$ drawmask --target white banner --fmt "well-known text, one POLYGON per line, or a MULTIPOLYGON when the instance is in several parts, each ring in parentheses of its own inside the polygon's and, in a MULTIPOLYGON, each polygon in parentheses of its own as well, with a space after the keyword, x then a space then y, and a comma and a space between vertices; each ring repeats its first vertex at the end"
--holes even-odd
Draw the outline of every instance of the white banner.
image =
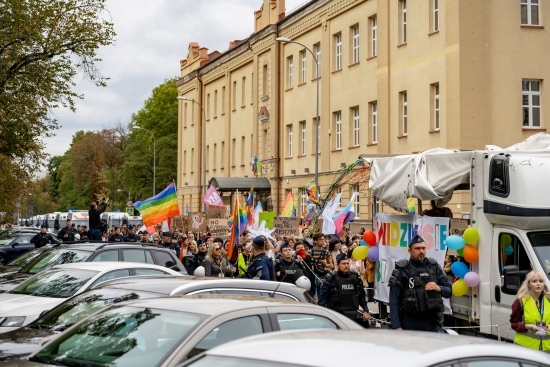
MULTIPOLYGON (((396 262, 401 259, 409 259, 408 244, 414 235, 419 234, 425 241, 427 252, 426 256, 434 258, 443 267, 446 254, 446 239, 448 235, 449 227, 449 218, 405 215, 387 214, 382 213, 376 215, 376 231, 378 240, 379 254, 379 258, 376 269, 375 290, 375 298, 383 302, 389 302, 389 289, 388 282, 396 262)), ((450 305, 448 300, 444 299, 446 311, 450 310, 450 305)))

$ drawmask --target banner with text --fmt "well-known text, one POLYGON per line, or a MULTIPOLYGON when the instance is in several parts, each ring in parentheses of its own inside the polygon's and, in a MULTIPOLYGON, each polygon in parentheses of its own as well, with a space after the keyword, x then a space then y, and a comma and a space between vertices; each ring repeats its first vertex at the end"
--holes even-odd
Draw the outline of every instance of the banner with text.
POLYGON ((207 218, 210 219, 225 219, 226 217, 226 208, 221 206, 216 206, 210 205, 207 210, 207 218))
POLYGON ((208 229, 211 234, 212 237, 220 237, 224 239, 225 240, 228 236, 230 231, 230 227, 228 225, 228 220, 226 219, 209 219, 208 222, 208 229))
POLYGON ((298 237, 300 234, 300 230, 299 226, 300 222, 300 218, 294 217, 274 217, 273 228, 276 228, 272 235, 283 236, 291 236, 298 237))
MULTIPOLYGON (((448 235, 449 227, 449 218, 390 214, 381 213, 376 215, 376 231, 378 240, 379 254, 379 259, 376 267, 375 298, 383 302, 389 302, 389 289, 388 282, 397 261, 401 259, 409 259, 408 246, 410 240, 414 235, 419 234, 425 241, 427 252, 426 256, 436 259, 442 268, 446 254, 446 239, 448 235)), ((450 307, 447 299, 446 302, 446 310, 450 307)))

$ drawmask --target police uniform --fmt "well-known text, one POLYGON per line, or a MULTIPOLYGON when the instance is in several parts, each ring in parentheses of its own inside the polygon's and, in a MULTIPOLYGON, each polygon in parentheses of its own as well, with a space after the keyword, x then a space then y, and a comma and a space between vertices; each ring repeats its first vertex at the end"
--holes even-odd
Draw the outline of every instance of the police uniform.
POLYGON ((75 234, 77 234, 77 232, 76 228, 72 227, 69 228, 65 227, 59 231, 59 232, 57 236, 59 240, 64 241, 62 242, 69 241, 75 241, 75 234), (66 233, 68 237, 66 238, 64 238, 64 237, 66 233))
MULTIPOLYGON (((45 232, 43 233, 41 232, 37 234, 29 241, 34 244, 36 248, 39 248, 45 246, 49 244, 57 243, 49 233, 45 232)), ((41 228, 46 228, 46 226, 42 226, 41 228)))
MULTIPOLYGON (((451 297, 451 285, 435 258, 424 258, 421 263, 411 260, 400 259, 396 264, 389 281, 390 291, 390 312, 391 328, 400 328, 408 330, 439 331, 442 321, 444 308, 442 299, 451 297), (441 288, 441 292, 424 289, 429 282, 434 282, 441 288)), ((409 244, 409 249, 413 244, 425 242, 420 236, 416 235, 409 244)))
MULTIPOLYGON (((319 306, 327 307, 344 315, 354 321, 357 321, 357 312, 360 305, 364 312, 369 312, 363 282, 359 274, 353 270, 346 273, 339 270, 329 272, 323 279, 323 283, 319 298, 319 306)), ((346 254, 339 254, 337 257, 337 262, 347 259, 346 254)))
MULTIPOLYGON (((248 267, 245 274, 247 278, 253 279, 268 280, 275 280, 275 275, 272 260, 262 251, 261 253, 254 257, 252 261, 248 267)), ((261 249, 265 248, 265 244, 263 238, 258 236, 253 241, 253 246, 256 246, 256 248, 261 249)))

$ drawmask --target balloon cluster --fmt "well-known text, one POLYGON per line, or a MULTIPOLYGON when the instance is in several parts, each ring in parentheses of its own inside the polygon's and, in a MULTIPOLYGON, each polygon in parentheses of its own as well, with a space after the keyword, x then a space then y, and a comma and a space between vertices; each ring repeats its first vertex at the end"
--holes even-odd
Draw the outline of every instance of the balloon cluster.
POLYGON ((363 238, 360 242, 360 246, 355 248, 352 253, 352 258, 356 260, 362 260, 366 258, 370 261, 377 261, 379 258, 379 249, 376 245, 377 241, 375 232, 369 230, 364 232, 363 238))
POLYGON ((514 249, 512 245, 512 237, 508 234, 502 234, 500 238, 500 243, 501 249, 504 253, 506 255, 512 255, 514 251, 514 249))
MULTIPOLYGON (((471 264, 477 262, 479 257, 478 248, 479 233, 476 228, 468 227, 464 232, 462 237, 455 235, 449 236, 446 241, 447 247, 457 251, 458 255, 464 258, 464 260, 471 264)), ((480 282, 480 278, 478 274, 469 270, 469 267, 464 262, 456 261, 451 266, 452 273, 459 279, 454 282, 452 286, 452 293, 456 296, 462 296, 467 292, 469 287, 476 287, 480 282)))

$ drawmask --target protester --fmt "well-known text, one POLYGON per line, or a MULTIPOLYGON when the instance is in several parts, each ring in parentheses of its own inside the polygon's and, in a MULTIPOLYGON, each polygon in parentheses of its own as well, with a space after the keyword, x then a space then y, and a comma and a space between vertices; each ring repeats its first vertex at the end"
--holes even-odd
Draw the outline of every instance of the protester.
POLYGON ((89 240, 97 241, 102 240, 102 232, 103 226, 101 220, 101 214, 106 210, 107 204, 106 200, 102 199, 101 201, 95 202, 91 202, 89 212, 88 210, 90 230, 89 236, 89 240), (99 207, 100 203, 102 205, 99 207))
POLYGON ((172 243, 172 236, 173 236, 171 232, 163 232, 162 235, 162 241, 160 245, 162 247, 172 250, 179 258, 179 247, 172 243))
POLYGON ((280 281, 294 284, 299 277, 304 276, 304 268, 301 262, 293 258, 292 253, 292 248, 288 242, 284 242, 280 247, 281 257, 275 260, 275 272, 277 280, 280 281))
POLYGON ((149 234, 147 230, 143 230, 145 231, 140 232, 141 242, 142 243, 149 243, 149 234))
POLYGON ((222 256, 222 246, 223 240, 217 237, 209 247, 205 260, 201 264, 205 269, 205 276, 210 277, 232 277, 234 270, 224 256, 222 256))
POLYGON ((152 243, 156 245, 159 245, 160 247, 160 235, 156 232, 152 234, 152 243))
POLYGON ((322 285, 322 281, 321 280, 327 273, 333 269, 332 260, 329 251, 325 248, 326 244, 326 240, 325 236, 321 233, 315 233, 313 236, 314 247, 310 251, 311 256, 313 265, 312 269, 315 275, 315 282, 316 294, 314 298, 318 299, 322 285))
POLYGON ((238 275, 244 275, 251 260, 252 247, 252 243, 251 242, 247 242, 242 246, 242 250, 239 254, 237 259, 237 263, 238 275))
POLYGON ((336 257, 341 253, 340 249, 342 245, 341 241, 338 239, 332 238, 329 242, 328 250, 329 250, 331 257, 332 263, 336 265, 336 257))
MULTIPOLYGON (((207 253, 207 248, 206 243, 202 242, 197 242, 197 252, 194 257, 195 257, 194 261, 195 263, 194 267, 197 268, 198 266, 202 266, 202 263, 206 257, 207 253)), ((189 237, 189 231, 188 233, 188 239, 189 237)))
POLYGON ((109 242, 123 242, 124 238, 123 235, 122 235, 119 227, 115 227, 115 229, 114 234, 109 237, 109 242))

